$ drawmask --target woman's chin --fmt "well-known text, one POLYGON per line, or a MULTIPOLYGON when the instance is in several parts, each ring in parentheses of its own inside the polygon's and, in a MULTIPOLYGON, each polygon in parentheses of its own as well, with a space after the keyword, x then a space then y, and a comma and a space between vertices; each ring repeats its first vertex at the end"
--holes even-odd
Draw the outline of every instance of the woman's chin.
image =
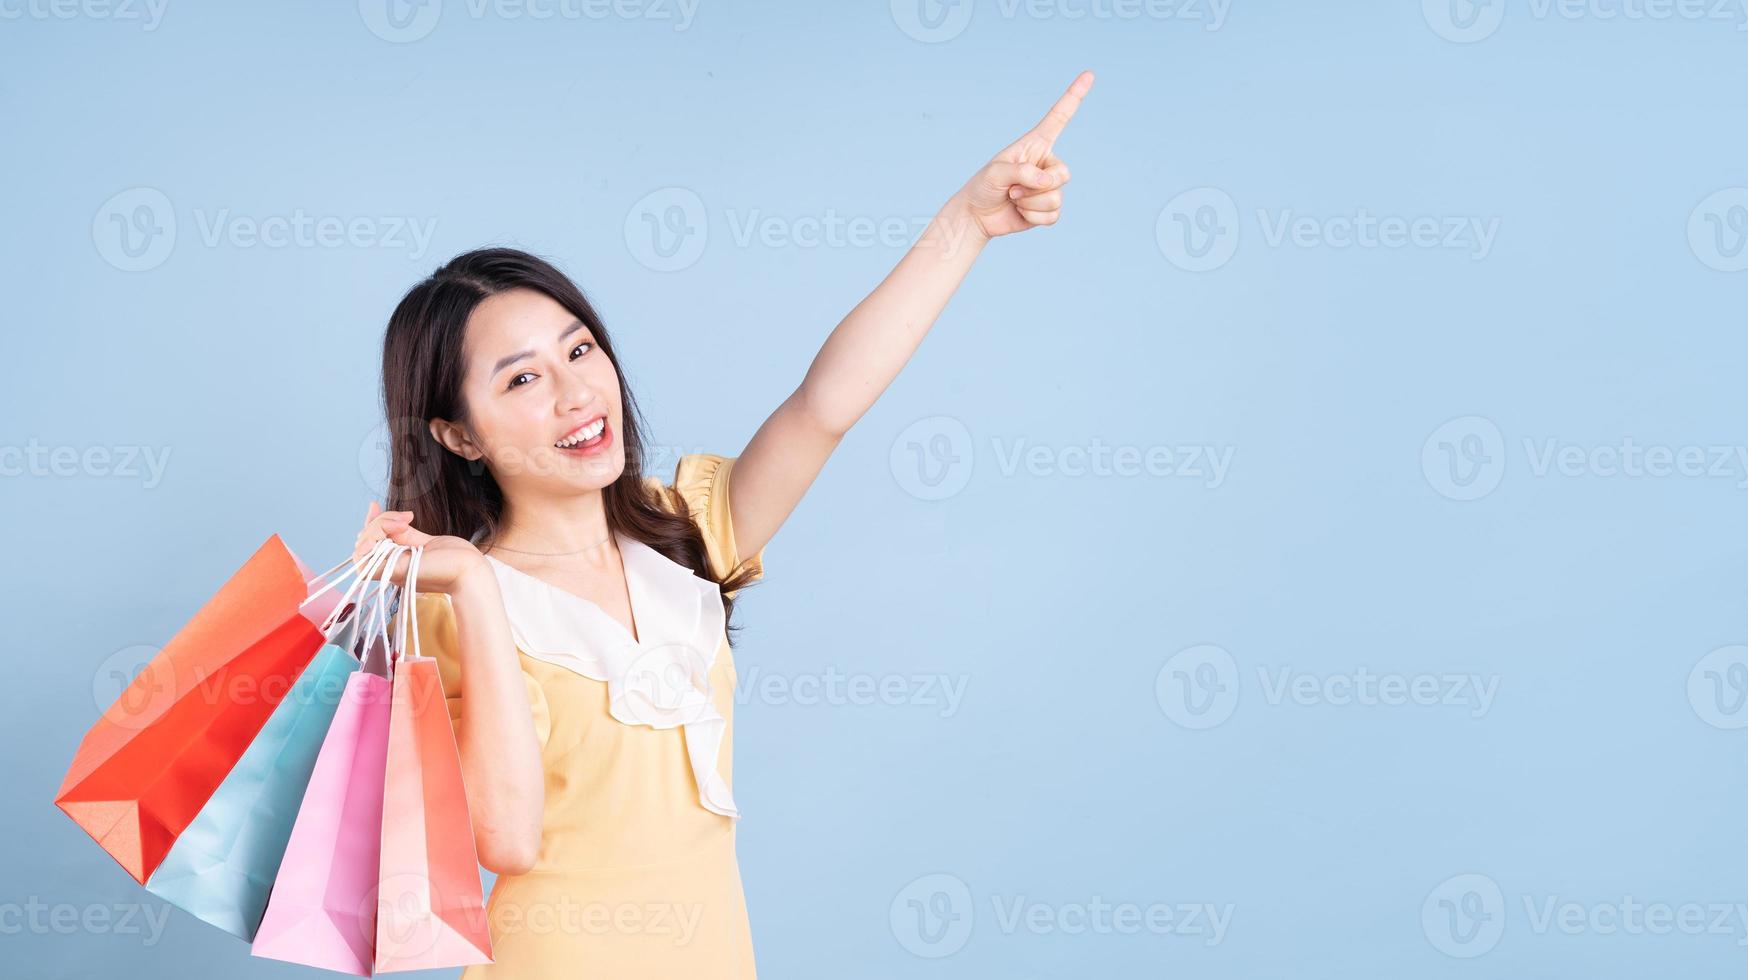
POLYGON ((615 447, 608 452, 599 455, 577 456, 561 454, 556 462, 566 483, 578 491, 597 490, 613 484, 624 472, 624 454, 615 447))
POLYGON ((616 444, 594 453, 548 447, 520 452, 515 451, 494 453, 491 469, 501 485, 529 480, 536 483, 559 484, 561 489, 580 491, 604 488, 617 480, 624 470, 624 453, 616 444))

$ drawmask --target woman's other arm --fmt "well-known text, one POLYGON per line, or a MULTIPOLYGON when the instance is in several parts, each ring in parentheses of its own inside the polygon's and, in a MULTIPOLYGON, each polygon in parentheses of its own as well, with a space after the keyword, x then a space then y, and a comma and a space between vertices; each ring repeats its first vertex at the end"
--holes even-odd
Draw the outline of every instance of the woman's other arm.
POLYGON ((911 358, 990 238, 1057 222, 1069 171, 1053 151, 1054 143, 1093 84, 1092 72, 1082 72, 1036 127, 997 154, 948 200, 891 273, 839 323, 827 338, 799 386, 759 428, 737 460, 728 491, 737 552, 756 554, 789 516, 849 429, 868 411, 911 358))

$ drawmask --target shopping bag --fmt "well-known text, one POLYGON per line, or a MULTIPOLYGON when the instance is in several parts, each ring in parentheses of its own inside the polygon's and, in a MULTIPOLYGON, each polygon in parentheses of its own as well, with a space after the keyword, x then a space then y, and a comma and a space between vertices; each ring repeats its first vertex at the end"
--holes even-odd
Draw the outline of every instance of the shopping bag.
MULTIPOLYGON (((244 940, 253 940, 320 750, 349 677, 360 663, 350 650, 362 632, 358 627, 364 616, 352 599, 366 580, 361 574, 366 560, 362 558, 347 570, 354 580, 338 603, 333 620, 324 630, 327 640, 219 787, 180 836, 146 883, 147 890, 202 920, 244 940)), ((331 589, 347 577, 343 576, 329 583, 331 589)))
POLYGON ((254 955, 368 977, 373 960, 384 777, 392 690, 387 673, 391 669, 384 608, 389 575, 405 547, 384 543, 373 552, 366 576, 381 566, 381 586, 372 618, 382 635, 370 634, 363 662, 350 675, 317 758, 251 950, 254 955))
POLYGON ((400 602, 399 653, 393 668, 391 715, 383 807, 374 968, 379 973, 445 968, 493 962, 476 850, 457 746, 435 659, 421 655, 416 618, 416 581, 422 549, 414 548, 400 602), (410 650, 406 642, 409 620, 412 638, 410 650))
POLYGON ((134 678, 83 739, 54 801, 138 881, 143 885, 270 718, 277 701, 258 692, 285 694, 324 643, 317 624, 325 619, 334 600, 311 602, 315 579, 275 534, 246 562, 134 678))

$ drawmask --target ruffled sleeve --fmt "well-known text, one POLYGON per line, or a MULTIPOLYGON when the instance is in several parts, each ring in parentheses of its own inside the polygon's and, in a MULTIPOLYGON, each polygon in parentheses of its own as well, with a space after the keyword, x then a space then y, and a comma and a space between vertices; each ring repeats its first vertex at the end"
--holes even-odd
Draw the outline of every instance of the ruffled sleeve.
MULTIPOLYGON (((417 605, 421 652, 437 661, 443 689, 452 722, 459 724, 464 708, 464 695, 454 613, 448 595, 427 593, 417 595, 417 605)), ((522 672, 528 700, 537 735, 543 751, 550 735, 551 715, 543 688, 524 668, 522 672)))
POLYGON ((719 579, 725 579, 731 571, 744 564, 755 572, 753 581, 763 577, 763 547, 750 556, 741 556, 736 546, 729 504, 728 487, 737 458, 711 454, 689 454, 681 457, 677 465, 674 486, 703 534, 712 568, 719 579))

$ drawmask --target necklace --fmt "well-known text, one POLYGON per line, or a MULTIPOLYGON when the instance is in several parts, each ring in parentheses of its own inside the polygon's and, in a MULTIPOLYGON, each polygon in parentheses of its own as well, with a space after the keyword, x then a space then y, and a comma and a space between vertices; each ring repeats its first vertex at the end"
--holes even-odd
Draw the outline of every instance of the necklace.
POLYGON ((610 533, 609 536, 596 543, 574 551, 557 553, 538 552, 526 551, 489 543, 485 546, 489 549, 505 551, 517 554, 540 557, 560 557, 578 554, 601 546, 613 539, 610 533))

